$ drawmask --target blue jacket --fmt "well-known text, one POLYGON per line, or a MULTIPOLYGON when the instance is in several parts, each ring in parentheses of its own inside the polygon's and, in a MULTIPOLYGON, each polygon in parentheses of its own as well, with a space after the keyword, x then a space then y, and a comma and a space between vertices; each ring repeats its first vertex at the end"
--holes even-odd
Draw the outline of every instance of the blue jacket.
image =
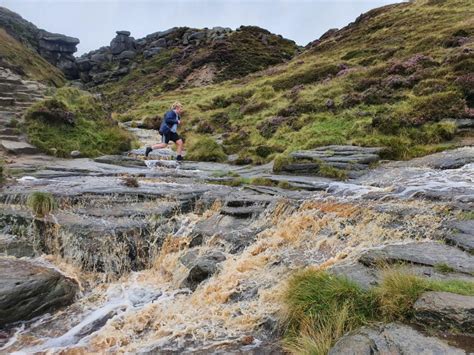
POLYGON ((171 110, 165 113, 165 114, 159 130, 160 134, 169 134, 167 133, 172 132, 176 133, 178 124, 180 118, 179 116, 175 111, 171 110))

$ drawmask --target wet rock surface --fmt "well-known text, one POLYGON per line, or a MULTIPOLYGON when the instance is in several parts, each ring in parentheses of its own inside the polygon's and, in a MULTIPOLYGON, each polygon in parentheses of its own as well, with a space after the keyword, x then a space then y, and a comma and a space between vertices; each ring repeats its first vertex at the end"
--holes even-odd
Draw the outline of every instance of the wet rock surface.
POLYGON ((0 257, 0 326, 13 322, 23 320, 27 320, 62 306, 70 304, 73 300, 78 289, 76 282, 64 276, 54 269, 39 265, 30 261, 11 258, 0 257))
MULTIPOLYGON (((456 211, 458 200, 470 195, 469 172, 465 165, 457 169, 436 170, 443 178, 433 190, 444 191, 443 199, 420 199, 420 191, 425 191, 426 172, 433 168, 394 167, 387 176, 383 165, 357 179, 344 182, 313 176, 273 174, 271 165, 251 167, 219 163, 185 162, 176 165, 169 150, 156 150, 148 160, 143 160, 142 150, 135 150, 128 155, 100 157, 94 161, 87 159, 59 159, 38 155, 17 157, 8 166, 23 172, 4 187, 0 195, 0 227, 6 235, 14 238, 35 236, 34 251, 60 256, 62 261, 81 270, 117 282, 94 289, 93 311, 86 299, 78 301, 65 311, 68 317, 55 313, 49 322, 60 342, 47 341, 34 351, 66 346, 79 347, 80 340, 90 336, 127 336, 113 327, 123 315, 138 331, 124 341, 135 345, 126 348, 133 352, 146 351, 133 341, 146 335, 134 321, 136 312, 154 330, 166 325, 173 336, 164 336, 162 345, 149 347, 163 351, 177 351, 182 348, 187 334, 200 334, 191 344, 196 350, 263 352, 279 337, 276 322, 260 325, 275 315, 273 309, 265 310, 277 284, 296 268, 318 265, 343 252, 353 256, 331 268, 332 272, 346 276, 366 289, 378 285, 382 272, 377 262, 405 263, 408 270, 422 277, 437 279, 472 280, 472 256, 459 244, 445 245, 421 240, 440 239, 459 233, 469 234, 469 223, 454 226, 452 217, 444 216, 446 204, 456 211), (24 203, 32 191, 51 192, 60 208, 47 218, 35 218, 24 203), (297 190, 247 184, 236 187, 213 184, 223 178, 216 176, 216 172, 237 174, 243 178, 264 177, 276 182, 284 181, 297 190), (113 296, 126 282, 128 287, 150 282, 147 291, 124 295, 118 300, 113 296), (134 177, 138 186, 124 186, 123 176, 134 177), (243 344, 239 340, 250 333, 256 338, 243 344), (452 270, 446 274, 436 269, 440 263, 452 270), (249 318, 255 326, 251 332, 247 327, 249 318), (355 206, 363 212, 352 215, 355 206), (201 310, 215 307, 204 315, 201 310), (183 314, 181 321, 175 317, 183 314)), ((24 333, 38 340, 49 335, 40 326, 28 325, 24 333)), ((24 348, 29 341, 20 336, 12 349, 24 348)), ((87 350, 102 351, 88 343, 87 350)))
POLYGON ((470 334, 474 333, 474 297, 445 292, 426 292, 418 299, 414 305, 414 316, 416 321, 424 326, 444 330, 456 330, 463 333, 470 334))
POLYGON ((218 264, 226 260, 226 256, 222 253, 218 251, 213 251, 205 253, 201 256, 197 255, 196 251, 192 250, 186 254, 180 259, 181 263, 187 267, 190 270, 180 286, 189 288, 193 291, 197 288, 199 284, 210 277, 218 271, 218 264))
POLYGON ((450 224, 454 230, 450 234, 445 237, 446 243, 453 245, 472 254, 474 253, 474 220, 465 220, 463 221, 455 221, 450 224))
POLYGON ((5 68, 0 67, 0 150, 7 154, 19 155, 30 154, 35 154, 39 152, 37 148, 28 143, 25 136, 19 128, 22 123, 22 113, 37 100, 44 97, 46 90, 46 86, 38 82, 22 79, 22 77, 5 68))
POLYGON ((466 354, 463 350, 451 346, 436 338, 426 336, 408 326, 391 322, 390 324, 371 327, 364 327, 359 330, 342 337, 329 352, 330 355, 343 354, 416 354, 422 353, 437 354, 466 354))
POLYGON ((398 245, 389 245, 379 249, 369 250, 358 259, 365 265, 371 266, 382 263, 395 263, 402 262, 428 266, 445 265, 454 271, 462 273, 470 274, 474 272, 474 256, 455 248, 435 242, 428 242, 424 243, 413 243, 398 245))
POLYGON ((27 239, 12 235, 0 233, 0 256, 12 256, 21 258, 22 257, 32 257, 36 255, 33 244, 29 241, 27 239))
POLYGON ((294 152, 290 154, 291 162, 279 168, 281 171, 294 173, 314 175, 319 175, 322 168, 326 166, 344 171, 352 178, 358 177, 363 175, 364 171, 368 170, 370 165, 377 163, 380 159, 380 153, 383 152, 383 148, 374 148, 345 145, 332 145, 317 148, 310 150, 300 151, 294 152))

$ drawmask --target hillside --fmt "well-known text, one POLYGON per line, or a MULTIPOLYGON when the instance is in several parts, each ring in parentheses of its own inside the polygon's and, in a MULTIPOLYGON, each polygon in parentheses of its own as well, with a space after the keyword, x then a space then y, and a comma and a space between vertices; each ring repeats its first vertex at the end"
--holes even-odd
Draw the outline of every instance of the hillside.
MULTIPOLYGON (((59 68, 68 79, 78 79, 78 73, 77 68, 73 54, 77 51, 76 45, 79 43, 79 39, 56 33, 52 33, 37 27, 32 23, 24 19, 18 14, 6 8, 0 6, 0 28, 32 52, 34 52, 34 57, 40 56, 55 67, 59 68)), ((22 66, 28 60, 27 56, 18 55, 12 60, 18 60, 17 68, 22 66)), ((4 55, 5 47, 6 42, 2 39, 0 46, 0 54, 4 55)), ((33 68, 34 66, 31 62, 28 66, 33 68)))
POLYGON ((164 31, 153 33, 144 38, 135 40, 128 31, 117 31, 116 37, 111 41, 110 45, 84 55, 77 60, 81 81, 90 88, 113 82, 100 89, 107 92, 114 105, 123 108, 129 102, 134 102, 138 100, 151 99, 156 95, 164 92, 187 87, 198 87, 242 77, 248 74, 291 59, 299 49, 295 43, 258 27, 250 26, 242 26, 234 32, 231 28, 216 27, 209 29, 196 29, 184 27, 177 27, 164 31))
POLYGON ((474 11, 469 0, 432 1, 419 0, 375 9, 363 15, 341 30, 329 32, 290 61, 239 79, 196 88, 180 88, 176 75, 168 76, 168 82, 153 72, 167 65, 169 54, 161 54, 147 67, 101 89, 121 120, 143 120, 152 127, 174 100, 181 100, 186 106, 184 130, 187 138, 197 133, 211 136, 221 144, 227 154, 235 156, 238 163, 262 163, 295 150, 308 149, 331 144, 350 144, 387 147, 385 158, 404 159, 448 148, 469 141, 473 119, 474 11), (176 84, 177 89, 163 93, 161 84, 176 84))
POLYGON ((0 67, 8 68, 14 72, 30 79, 40 81, 52 85, 59 86, 64 84, 65 80, 63 73, 58 69, 49 63, 32 49, 24 45, 8 34, 4 29, 0 28, 0 67))

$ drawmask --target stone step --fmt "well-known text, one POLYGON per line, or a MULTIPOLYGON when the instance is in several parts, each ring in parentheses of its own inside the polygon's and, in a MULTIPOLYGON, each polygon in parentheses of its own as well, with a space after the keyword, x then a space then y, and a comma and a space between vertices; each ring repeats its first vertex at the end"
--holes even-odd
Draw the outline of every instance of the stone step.
POLYGON ((19 89, 25 89, 26 87, 22 85, 19 85, 10 83, 0 82, 0 93, 9 92, 14 92, 18 90, 19 89))
POLYGON ((4 84, 17 85, 23 85, 23 84, 22 80, 18 79, 7 78, 0 75, 0 83, 4 84))
POLYGON ((0 143, 0 149, 4 150, 6 152, 17 155, 22 155, 35 154, 39 153, 39 150, 35 147, 25 142, 10 141, 6 140, 1 140, 0 143))
POLYGON ((7 98, 11 98, 15 99, 15 93, 14 91, 11 91, 7 92, 1 93, 1 97, 6 99, 7 98))
POLYGON ((42 95, 38 95, 33 93, 25 92, 15 92, 11 94, 11 97, 13 97, 18 101, 34 101, 37 99, 42 99, 43 97, 42 95))
POLYGON ((4 140, 8 141, 12 141, 19 142, 21 141, 21 138, 19 136, 9 135, 0 135, 0 141, 4 140))
POLYGON ((5 107, 14 106, 15 104, 15 99, 10 97, 0 97, 0 107, 5 107))
POLYGON ((17 111, 23 112, 31 106, 35 102, 16 102, 15 107, 19 110, 17 111))
POLYGON ((0 110, 0 118, 16 118, 17 116, 15 112, 10 111, 6 111, 0 110))
POLYGON ((4 128, 0 128, 0 134, 3 135, 17 135, 19 134, 19 130, 16 128, 6 127, 4 128))

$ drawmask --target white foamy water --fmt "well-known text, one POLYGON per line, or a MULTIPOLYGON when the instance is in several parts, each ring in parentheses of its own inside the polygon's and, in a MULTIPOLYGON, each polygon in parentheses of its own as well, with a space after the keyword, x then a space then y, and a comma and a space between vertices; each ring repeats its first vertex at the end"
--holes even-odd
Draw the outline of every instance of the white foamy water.
MULTIPOLYGON (((168 301, 173 298, 176 292, 163 293, 158 290, 148 286, 140 286, 136 282, 132 281, 130 285, 116 284, 111 285, 107 291, 106 301, 100 306, 90 312, 76 325, 59 337, 53 338, 46 338, 42 344, 11 353, 21 355, 35 353, 47 350, 54 352, 72 346, 79 346, 86 343, 94 333, 100 330, 110 319, 114 319, 125 313, 136 311, 151 303, 168 301)), ((23 324, 15 333, 15 334, 2 349, 6 349, 15 344, 18 337, 25 329, 23 324)), ((40 318, 39 322, 43 321, 40 318)))
POLYGON ((458 169, 440 170, 425 168, 393 168, 389 170, 375 172, 359 181, 350 183, 340 182, 334 182, 329 185, 327 192, 340 197, 345 197, 351 199, 356 199, 371 195, 377 194, 381 197, 411 198, 417 195, 442 195, 454 200, 458 198, 474 196, 474 164, 468 164, 458 169))

